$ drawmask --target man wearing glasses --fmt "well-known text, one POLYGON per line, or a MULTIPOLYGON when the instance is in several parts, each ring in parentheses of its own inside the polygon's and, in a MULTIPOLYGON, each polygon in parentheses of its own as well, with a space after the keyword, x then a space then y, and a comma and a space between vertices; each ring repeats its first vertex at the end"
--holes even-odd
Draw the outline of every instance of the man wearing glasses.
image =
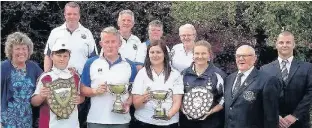
POLYGON ((280 87, 278 80, 275 76, 271 76, 262 71, 258 71, 254 66, 257 58, 255 54, 255 50, 251 46, 243 45, 237 49, 236 54, 236 62, 238 71, 228 76, 225 82, 225 90, 224 94, 225 102, 225 128, 278 128, 278 100, 280 87))
POLYGON ((263 70, 278 77, 281 84, 282 90, 280 94, 279 119, 279 128, 310 128, 309 120, 310 120, 309 114, 309 110, 312 97, 312 63, 304 62, 294 59, 293 53, 295 46, 294 35, 287 31, 280 33, 276 42, 276 46, 278 53, 278 59, 262 67, 263 70))

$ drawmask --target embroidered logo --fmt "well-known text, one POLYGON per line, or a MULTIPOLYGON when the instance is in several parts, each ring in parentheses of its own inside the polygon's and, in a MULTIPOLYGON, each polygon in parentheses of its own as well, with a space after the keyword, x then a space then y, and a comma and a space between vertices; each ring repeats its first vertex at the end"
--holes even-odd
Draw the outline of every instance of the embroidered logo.
POLYGON ((210 90, 212 90, 212 81, 210 76, 209 75, 207 84, 206 88, 210 90))
POLYGON ((137 50, 137 45, 135 44, 133 44, 133 49, 136 50, 137 50))
POLYGON ((251 91, 245 91, 243 95, 244 99, 248 101, 252 101, 256 99, 255 93, 251 91))
POLYGON ((100 68, 99 67, 98 72, 102 72, 102 68, 100 68))
POLYGON ((86 39, 86 35, 85 34, 81 34, 81 38, 84 39, 86 39))

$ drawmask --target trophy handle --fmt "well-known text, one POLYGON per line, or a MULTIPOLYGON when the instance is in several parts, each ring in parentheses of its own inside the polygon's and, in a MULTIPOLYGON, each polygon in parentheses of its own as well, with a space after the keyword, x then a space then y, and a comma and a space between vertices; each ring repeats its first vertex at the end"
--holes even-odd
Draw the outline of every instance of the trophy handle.
POLYGON ((128 89, 127 89, 129 93, 131 93, 133 86, 133 82, 129 82, 128 85, 128 89))
POLYGON ((111 94, 116 95, 113 91, 112 92, 111 85, 109 83, 107 86, 108 90, 111 94))
POLYGON ((168 94, 167 95, 169 98, 170 96, 172 100, 173 98, 173 91, 170 87, 168 94))
POLYGON ((127 82, 124 86, 125 88, 121 94, 123 95, 127 93, 128 91, 129 84, 127 82))
POLYGON ((149 87, 147 87, 146 90, 148 93, 151 93, 151 88, 149 87))

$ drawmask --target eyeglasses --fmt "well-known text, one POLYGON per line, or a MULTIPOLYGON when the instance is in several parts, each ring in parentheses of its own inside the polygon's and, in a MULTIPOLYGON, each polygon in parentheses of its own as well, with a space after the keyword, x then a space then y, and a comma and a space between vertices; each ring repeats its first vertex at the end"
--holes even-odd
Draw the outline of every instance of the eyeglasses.
POLYGON ((250 56, 254 56, 251 54, 244 55, 236 54, 235 57, 238 58, 242 57, 245 58, 249 57, 250 56))

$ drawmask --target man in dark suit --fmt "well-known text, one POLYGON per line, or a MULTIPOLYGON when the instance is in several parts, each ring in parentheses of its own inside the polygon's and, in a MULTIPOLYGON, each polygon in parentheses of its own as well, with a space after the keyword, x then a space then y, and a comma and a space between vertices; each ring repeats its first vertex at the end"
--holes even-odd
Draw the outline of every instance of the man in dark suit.
POLYGON ((255 50, 251 46, 243 45, 237 49, 236 54, 236 62, 238 69, 238 71, 228 76, 225 82, 225 91, 224 95, 225 101, 225 128, 278 128, 278 102, 280 87, 278 80, 275 76, 269 75, 264 72, 257 70, 254 66, 257 58, 255 54, 255 50))
POLYGON ((280 34, 279 35, 276 42, 276 46, 278 53, 278 59, 268 64, 261 67, 262 70, 267 72, 278 77, 280 82, 282 85, 282 90, 280 95, 280 99, 279 104, 280 102, 279 113, 279 128, 310 128, 309 119, 309 111, 310 105, 312 98, 312 63, 304 62, 294 59, 293 55, 293 51, 295 47, 295 43, 293 34, 289 32, 285 31, 280 34))

